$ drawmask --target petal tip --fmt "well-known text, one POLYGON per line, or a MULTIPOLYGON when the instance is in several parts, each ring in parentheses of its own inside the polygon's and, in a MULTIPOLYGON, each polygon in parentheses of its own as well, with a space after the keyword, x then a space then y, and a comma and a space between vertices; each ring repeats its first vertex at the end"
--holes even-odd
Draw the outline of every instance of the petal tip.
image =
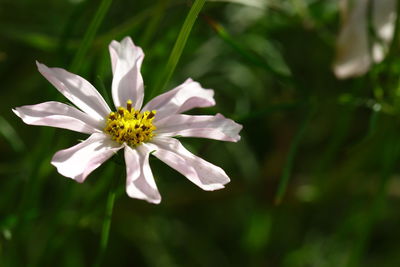
POLYGON ((148 203, 155 204, 160 204, 161 202, 161 195, 158 194, 154 196, 150 196, 140 195, 136 192, 133 192, 129 187, 129 185, 127 185, 125 190, 127 195, 131 198, 135 199, 144 200, 148 202, 148 203))
POLYGON ((47 66, 40 62, 36 60, 35 62, 38 69, 40 70, 46 68, 47 66))
POLYGON ((46 66, 47 65, 41 63, 37 61, 36 62, 36 63, 38 70, 42 75, 46 77, 45 74, 46 76, 49 71, 50 73, 50 68, 46 66))
POLYGON ((26 123, 24 119, 24 115, 23 112, 20 111, 21 108, 19 107, 15 107, 17 108, 12 109, 12 112, 26 123))
POLYGON ((20 115, 18 109, 20 108, 17 107, 15 108, 13 108, 11 109, 13 113, 19 117, 20 117, 20 115))
POLYGON ((151 200, 148 200, 149 203, 156 204, 157 205, 161 203, 161 198, 157 199, 151 200))
POLYGON ((224 188, 225 188, 225 184, 229 183, 229 179, 227 182, 215 184, 211 184, 206 186, 203 186, 202 189, 206 191, 213 191, 220 190, 224 188))
POLYGON ((68 175, 61 167, 61 166, 52 160, 50 163, 56 168, 58 173, 63 176, 71 179, 79 183, 83 183, 85 179, 84 178, 86 177, 79 176, 73 177, 75 176, 68 175))
POLYGON ((125 43, 128 42, 133 44, 133 41, 131 37, 129 36, 124 37, 121 41, 121 43, 125 43))

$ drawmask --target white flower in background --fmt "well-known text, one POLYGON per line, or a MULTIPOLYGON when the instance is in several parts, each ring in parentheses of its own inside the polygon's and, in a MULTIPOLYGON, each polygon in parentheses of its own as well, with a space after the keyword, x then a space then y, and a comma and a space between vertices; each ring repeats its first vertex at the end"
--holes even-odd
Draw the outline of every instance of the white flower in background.
POLYGON ((341 0, 341 6, 342 24, 337 43, 337 50, 336 59, 334 65, 334 71, 336 76, 341 79, 363 75, 368 71, 372 63, 378 63, 382 61, 387 53, 394 34, 395 27, 397 2, 396 0, 341 0), (368 28, 369 23, 375 36, 370 36, 368 28), (370 6, 371 10, 371 21, 369 22, 368 10, 370 6))
POLYGON ((59 151, 54 155, 51 161, 60 174, 83 183, 87 176, 120 149, 124 149, 127 176, 126 183, 126 192, 130 197, 147 200, 152 203, 160 203, 161 199, 149 165, 150 153, 176 170, 204 190, 215 190, 223 188, 230 180, 222 169, 196 156, 183 147, 174 136, 197 137, 236 142, 240 139, 239 133, 242 126, 219 114, 212 116, 196 116, 181 114, 190 109, 215 105, 213 90, 202 88, 199 83, 189 79, 176 88, 156 97, 143 106, 144 87, 140 70, 144 55, 142 49, 134 45, 128 36, 120 42, 112 41, 109 47, 113 71, 112 96, 116 111, 112 112, 103 98, 91 84, 81 77, 59 68, 50 68, 37 62, 38 68, 42 75, 78 108, 58 102, 47 102, 35 105, 19 107, 12 111, 28 124, 56 127, 89 134, 89 138, 73 147, 59 151))

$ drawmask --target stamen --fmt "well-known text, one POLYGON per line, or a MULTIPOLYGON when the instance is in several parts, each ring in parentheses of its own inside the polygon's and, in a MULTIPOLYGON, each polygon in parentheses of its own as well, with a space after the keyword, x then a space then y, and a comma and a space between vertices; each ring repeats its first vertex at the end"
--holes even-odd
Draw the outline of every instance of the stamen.
POLYGON ((127 102, 127 109, 130 113, 131 112, 132 106, 132 101, 129 99, 127 102))
POLYGON ((104 131, 111 136, 112 139, 121 144, 125 143, 132 147, 136 146, 142 143, 151 140, 154 135, 153 131, 157 128, 152 124, 152 122, 155 116, 156 112, 155 110, 142 112, 135 110, 132 106, 132 101, 128 100, 126 104, 126 109, 123 107, 119 107, 116 112, 112 112, 108 115, 104 131))
POLYGON ((149 115, 146 117, 149 119, 153 118, 155 115, 156 111, 152 110, 154 111, 151 111, 149 115))

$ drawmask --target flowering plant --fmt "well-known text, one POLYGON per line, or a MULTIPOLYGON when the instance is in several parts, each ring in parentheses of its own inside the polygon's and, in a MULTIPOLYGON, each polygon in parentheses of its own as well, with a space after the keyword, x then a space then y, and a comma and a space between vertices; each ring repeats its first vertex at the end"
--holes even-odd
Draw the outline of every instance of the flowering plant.
POLYGON ((242 126, 219 114, 212 116, 206 115, 200 116, 186 115, 181 113, 197 107, 207 107, 215 105, 213 90, 202 88, 200 84, 190 79, 173 89, 156 97, 143 106, 144 90, 143 80, 140 71, 144 55, 142 49, 134 44, 130 37, 126 37, 120 42, 112 41, 109 46, 113 73, 112 96, 116 111, 112 111, 98 91, 84 78, 60 68, 49 68, 41 63, 37 63, 40 73, 68 99, 77 107, 54 101, 34 105, 18 107, 13 110, 25 123, 33 125, 51 126, 89 134, 89 138, 74 146, 57 152, 50 161, 57 169, 59 173, 78 182, 84 182, 90 173, 121 149, 124 150, 127 177, 126 182, 126 192, 131 197, 145 200, 152 203, 160 203, 161 199, 149 165, 149 158, 151 154, 175 169, 204 190, 214 190, 223 188, 230 180, 226 173, 220 168, 196 156, 186 149, 182 145, 174 136, 197 137, 236 142, 240 139, 239 133, 242 126))

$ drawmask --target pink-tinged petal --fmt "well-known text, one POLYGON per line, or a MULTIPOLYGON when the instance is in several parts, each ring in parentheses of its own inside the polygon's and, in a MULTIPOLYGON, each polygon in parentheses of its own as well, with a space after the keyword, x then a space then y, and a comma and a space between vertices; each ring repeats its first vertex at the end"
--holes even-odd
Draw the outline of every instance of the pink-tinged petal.
POLYGON ((342 25, 337 42, 337 53, 334 65, 334 71, 336 76, 342 79, 355 76, 359 76, 367 72, 371 64, 371 60, 369 51, 367 17, 367 13, 368 1, 363 0, 361 1, 355 1, 351 7, 349 1, 342 1, 341 4, 342 4, 341 8, 343 20, 342 25))
POLYGON ((372 52, 373 58, 375 63, 381 62, 384 58, 389 49, 389 45, 393 38, 395 27, 397 4, 397 0, 373 0, 372 5, 372 24, 374 28, 376 34, 380 41, 374 43, 372 48, 372 52))
POLYGON ((196 82, 191 79, 187 79, 184 83, 173 89, 154 98, 146 104, 142 110, 147 111, 156 110, 157 114, 155 118, 155 121, 163 118, 170 115, 184 112, 191 109, 201 107, 209 107, 215 105, 214 95, 214 91, 210 89, 206 89, 202 88, 200 84, 196 82))
POLYGON ((85 113, 71 106, 58 102, 46 102, 41 104, 18 107, 12 111, 23 120, 26 124, 35 125, 57 127, 79 132, 91 134, 96 132, 100 132, 104 126, 104 122, 97 121, 85 113))
POLYGON ((159 193, 155 182, 153 176, 149 163, 149 155, 151 151, 150 145, 142 144, 134 149, 128 146, 125 147, 125 158, 127 174, 126 189, 127 194, 131 197, 134 198, 145 200, 151 203, 158 204, 161 202, 161 197, 159 193))
POLYGON ((213 116, 203 115, 205 116, 196 116, 180 114, 175 114, 155 122, 155 126, 157 127, 156 134, 163 136, 173 136, 196 137, 206 138, 218 140, 236 142, 240 140, 240 136, 239 133, 242 128, 242 125, 238 124, 232 120, 226 118, 220 114, 213 116))
POLYGON ((165 163, 179 172, 195 184, 204 190, 210 191, 224 188, 224 185, 228 183, 230 180, 223 169, 208 162, 199 157, 196 156, 182 146, 182 145, 177 139, 165 137, 159 137, 153 139, 152 143, 157 146, 153 154, 155 156, 165 163))
POLYGON ((53 156, 51 164, 55 166, 60 174, 73 179, 80 183, 84 181, 89 174, 117 152, 123 146, 113 141, 109 137, 102 133, 94 133, 86 140, 70 148, 59 151, 53 156))
POLYGON ((143 80, 140 71, 141 66, 144 56, 142 49, 134 44, 130 37, 126 37, 121 42, 113 41, 110 43, 109 48, 111 59, 113 73, 112 90, 112 96, 116 108, 126 105, 127 100, 132 99, 133 107, 138 110, 141 108, 143 102, 144 92, 143 80))
POLYGON ((40 72, 48 81, 60 91, 63 95, 80 109, 92 117, 97 120, 103 120, 111 111, 103 98, 95 88, 87 81, 83 78, 77 75, 60 68, 49 68, 43 64, 37 62, 37 65, 40 72))
POLYGON ((113 40, 109 45, 109 50, 111 62, 112 71, 113 75, 114 75, 116 67, 118 60, 118 52, 120 45, 118 41, 113 40))

